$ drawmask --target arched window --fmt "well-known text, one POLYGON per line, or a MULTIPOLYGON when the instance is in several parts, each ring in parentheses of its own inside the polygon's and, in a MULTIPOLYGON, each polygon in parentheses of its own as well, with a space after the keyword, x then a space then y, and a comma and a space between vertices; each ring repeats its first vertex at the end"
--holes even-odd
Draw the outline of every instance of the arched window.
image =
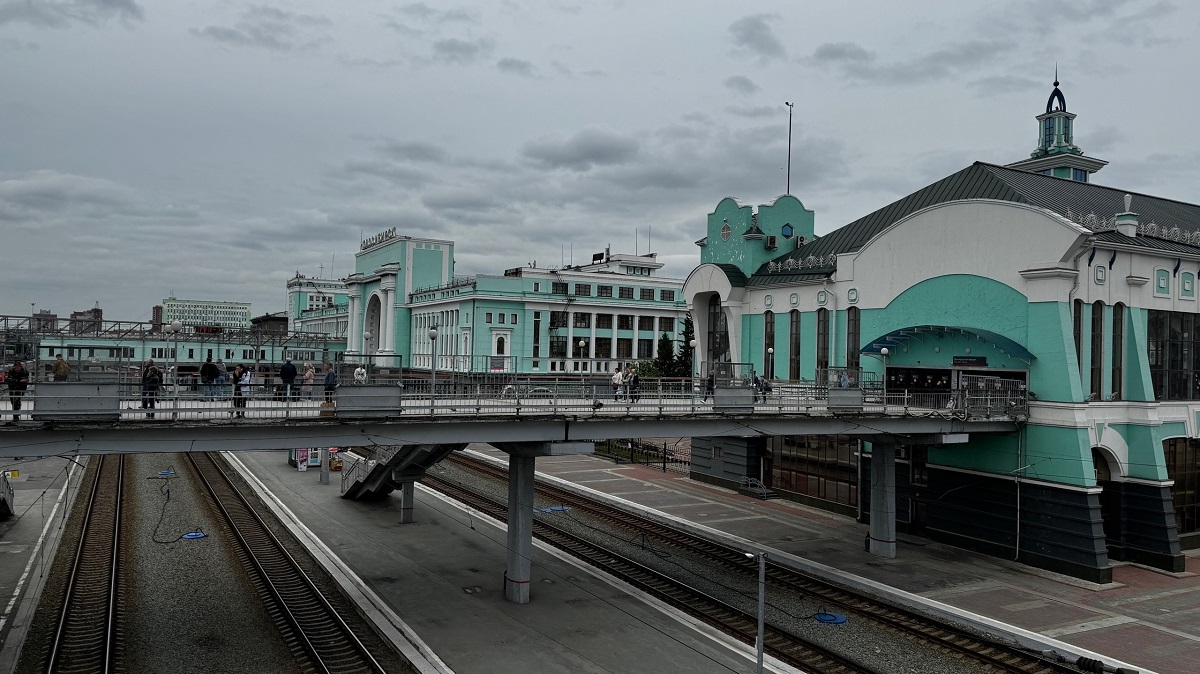
POLYGON ((852 306, 847 309, 846 359, 847 368, 851 370, 857 370, 860 366, 860 355, 859 351, 860 345, 860 317, 858 307, 852 306))
POLYGON ((496 355, 505 355, 506 346, 506 342, 505 337, 502 336, 497 338, 496 343, 496 355))
POLYGON ((827 370, 829 367, 829 311, 823 307, 817 310, 816 345, 816 366, 818 371, 827 370))
POLYGON ((1118 303, 1113 306, 1112 345, 1112 378, 1111 387, 1114 401, 1121 399, 1123 391, 1124 328, 1125 314, 1125 305, 1118 303))
POLYGON ((763 364, 764 362, 763 373, 766 378, 771 379, 774 377, 774 352, 775 330, 775 317, 773 311, 765 311, 764 316, 763 364))
POLYGON ((1077 365, 1082 380, 1082 340, 1083 310, 1084 302, 1080 299, 1076 299, 1073 304, 1073 326, 1074 344, 1076 351, 1077 361, 1077 365))
POLYGON ((1091 385, 1090 389, 1093 399, 1100 400, 1104 394, 1102 390, 1103 382, 1104 309, 1104 302, 1098 301, 1092 305, 1092 315, 1091 325, 1092 329, 1091 340, 1091 385))
POLYGON ((716 295, 711 295, 708 305, 708 356, 712 362, 730 362, 728 328, 725 314, 722 308, 720 297, 716 295))
POLYGON ((789 369, 788 376, 789 380, 797 380, 801 378, 800 372, 801 360, 801 329, 800 312, 794 308, 789 314, 789 369))

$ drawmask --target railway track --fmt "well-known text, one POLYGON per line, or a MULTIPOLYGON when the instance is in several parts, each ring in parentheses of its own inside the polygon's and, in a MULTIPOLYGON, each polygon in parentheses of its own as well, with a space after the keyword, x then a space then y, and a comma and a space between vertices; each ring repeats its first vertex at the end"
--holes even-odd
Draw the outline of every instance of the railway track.
MULTIPOLYGON (((533 520, 533 531, 538 538, 570 553, 576 557, 645 591, 657 598, 751 645, 757 642, 757 617, 752 615, 610 550, 603 548, 540 520, 533 520)), ((876 674, 876 672, 839 654, 767 625, 764 630, 764 651, 777 659, 800 669, 828 674, 876 674)), ((507 520, 507 505, 455 483, 427 473, 424 483, 499 520, 507 520)))
POLYGON ((256 510, 234 485, 215 457, 209 454, 187 453, 188 460, 200 482, 211 497, 224 526, 236 542, 239 556, 269 614, 298 662, 309 662, 313 671, 323 674, 376 674, 386 671, 349 627, 259 516, 256 510))
MULTIPOLYGON (((806 575, 768 560, 766 581, 770 587, 817 599, 824 605, 837 607, 912 641, 931 645, 952 658, 973 660, 991 671, 1015 674, 1078 674, 1079 669, 963 630, 956 629, 916 612, 888 605, 817 578, 806 575)), ((597 502, 562 488, 538 481, 536 495, 551 502, 569 506, 633 534, 655 538, 676 548, 707 559, 733 572, 757 578, 757 562, 747 559, 744 551, 676 529, 651 519, 597 502)), ((508 469, 489 462, 472 459, 455 452, 447 460, 459 466, 496 480, 507 480, 508 469)))
POLYGON ((93 480, 79 542, 68 578, 62 606, 46 661, 45 671, 60 674, 77 674, 108 673, 116 670, 121 584, 121 559, 120 538, 125 459, 124 455, 103 455, 93 480))

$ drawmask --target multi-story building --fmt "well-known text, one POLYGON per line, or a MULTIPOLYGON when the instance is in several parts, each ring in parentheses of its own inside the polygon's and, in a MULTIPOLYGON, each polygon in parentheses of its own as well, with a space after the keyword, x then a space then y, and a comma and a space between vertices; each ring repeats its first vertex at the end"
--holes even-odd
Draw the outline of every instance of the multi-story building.
POLYGON ((812 380, 833 370, 882 382, 888 401, 908 401, 929 413, 953 414, 965 391, 979 397, 990 390, 1024 392, 1030 405, 1009 415, 1020 429, 1011 436, 978 438, 950 446, 882 433, 874 444, 842 437, 696 438, 691 452, 694 477, 735 487, 744 477, 764 475, 769 486, 790 498, 849 514, 870 513, 871 462, 862 460, 878 445, 900 446, 896 468, 897 520, 907 531, 1101 582, 1111 578, 1110 558, 1182 572, 1182 546, 1200 548, 1200 353, 1197 282, 1200 271, 1200 206, 1096 185, 1089 178, 1105 163, 1082 155, 1073 142, 1065 99, 1056 83, 1045 114, 1038 116, 1040 143, 1034 158, 1010 167, 976 163, 823 236, 813 238, 813 214, 791 195, 755 210, 726 198, 709 216, 701 263, 686 280, 683 297, 697 318, 698 361, 744 361, 780 380, 812 380))
POLYGON ((304 276, 298 272, 287 283, 287 312, 292 330, 305 332, 326 334, 334 337, 345 338, 347 325, 348 313, 349 291, 344 281, 335 279, 326 279, 304 276))
POLYGON ((170 324, 176 321, 182 322, 185 326, 202 327, 217 327, 233 329, 247 329, 250 325, 251 304, 241 302, 180 299, 170 296, 162 301, 162 324, 170 324))

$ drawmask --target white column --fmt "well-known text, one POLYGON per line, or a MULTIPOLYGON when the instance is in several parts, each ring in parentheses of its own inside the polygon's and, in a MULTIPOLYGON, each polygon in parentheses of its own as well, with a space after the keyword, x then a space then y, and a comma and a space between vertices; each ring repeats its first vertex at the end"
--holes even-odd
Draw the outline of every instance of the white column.
POLYGON ((347 337, 347 353, 352 354, 356 354, 361 352, 361 334, 359 312, 361 301, 360 296, 361 290, 361 286, 354 285, 350 289, 346 339, 347 337))
POLYGON ((871 482, 870 544, 869 550, 872 554, 890 559, 896 557, 896 523, 895 445, 873 443, 871 455, 871 482))
POLYGON ((380 343, 382 347, 380 350, 385 353, 394 353, 395 340, 394 329, 394 288, 385 288, 384 291, 382 331, 383 333, 380 343))

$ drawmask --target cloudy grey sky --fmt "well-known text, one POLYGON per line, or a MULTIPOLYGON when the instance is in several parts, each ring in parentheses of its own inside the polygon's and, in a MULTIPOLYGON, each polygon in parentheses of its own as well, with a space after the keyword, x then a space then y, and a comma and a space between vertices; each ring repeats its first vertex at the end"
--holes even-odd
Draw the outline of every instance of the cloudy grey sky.
POLYGON ((148 319, 151 306, 173 291, 179 297, 251 301, 255 314, 283 309, 285 280, 295 273, 349 274, 359 239, 385 229, 456 240, 459 274, 494 273, 535 260, 542 266, 560 263, 566 246, 580 262, 609 243, 619 253, 646 250, 646 236, 672 276, 683 277, 696 264, 705 216, 725 195, 759 205, 785 192, 788 126, 786 101, 794 101, 792 192, 816 212, 820 235, 977 160, 1006 163, 1027 157, 1037 142, 1036 116, 1044 107, 1057 61, 1069 110, 1078 113, 1076 140, 1086 153, 1111 161, 1095 182, 1200 203, 1200 137, 1195 132, 1200 2, 1102 0, 775 2, 400 2, 64 0, 0 0, 0 314, 29 314, 31 301, 62 315, 100 303, 110 319, 148 319))

